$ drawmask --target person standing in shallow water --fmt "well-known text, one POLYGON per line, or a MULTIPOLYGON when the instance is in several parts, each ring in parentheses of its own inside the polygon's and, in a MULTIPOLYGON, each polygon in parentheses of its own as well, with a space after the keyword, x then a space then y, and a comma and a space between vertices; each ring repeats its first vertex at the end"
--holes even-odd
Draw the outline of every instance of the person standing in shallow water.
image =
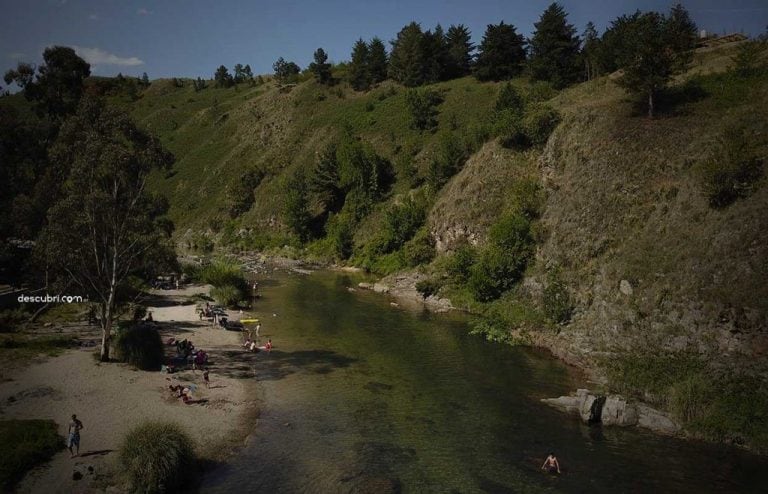
POLYGON ((550 473, 554 473, 561 474, 559 463, 554 453, 549 453, 549 454, 541 468, 543 470, 545 470, 550 473))
POLYGON ((69 424, 67 446, 72 457, 79 455, 80 430, 84 429, 81 421, 77 419, 76 414, 72 414, 71 421, 69 424), (75 452, 73 454, 73 447, 75 448, 75 452))

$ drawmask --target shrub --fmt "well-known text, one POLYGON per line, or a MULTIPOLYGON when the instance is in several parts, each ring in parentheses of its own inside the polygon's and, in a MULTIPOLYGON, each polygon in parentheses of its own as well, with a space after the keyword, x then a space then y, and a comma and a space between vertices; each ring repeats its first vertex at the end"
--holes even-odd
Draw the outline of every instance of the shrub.
POLYGON ((528 145, 528 141, 523 126, 523 116, 519 111, 506 109, 495 113, 493 125, 493 134, 500 137, 502 146, 509 148, 520 147, 524 147, 528 145))
POLYGON ((468 157, 468 153, 464 143, 454 132, 445 132, 440 137, 436 155, 430 163, 427 180, 434 191, 438 190, 455 174, 460 171, 468 157))
POLYGON ((711 207, 716 208, 725 208, 740 198, 744 198, 750 195, 763 175, 763 158, 756 155, 749 138, 743 131, 732 130, 722 137, 709 157, 700 167, 700 179, 702 187, 711 207))
POLYGON ((195 465, 194 444, 191 438, 176 424, 163 422, 146 422, 131 430, 125 437, 119 452, 119 459, 127 475, 131 492, 151 493, 172 492, 180 490, 189 477, 195 465))
POLYGON ((0 442, 3 446, 0 450, 0 487, 5 492, 11 492, 14 483, 21 479, 27 471, 39 464, 49 460, 55 453, 64 448, 63 440, 58 434, 58 427, 52 420, 2 420, 0 424, 0 442))
POLYGON ((239 287, 234 285, 227 284, 225 285, 217 286, 211 289, 211 296, 220 304, 224 306, 231 307, 235 306, 242 300, 246 298, 245 293, 246 292, 239 287))
POLYGON ((540 215, 544 205, 544 199, 542 188, 536 180, 530 179, 524 179, 515 182, 512 189, 511 200, 514 211, 529 220, 536 220, 540 215))
POLYGON ((420 281, 416 283, 415 288, 422 296, 424 298, 437 294, 441 286, 438 280, 432 279, 426 279, 420 281))
POLYGON ((199 277, 202 282, 209 284, 215 287, 219 287, 229 285, 237 287, 243 290, 247 289, 247 283, 243 275, 239 264, 232 262, 219 260, 203 267, 199 272, 199 277))
POLYGON ((476 249, 469 245, 468 243, 457 248, 449 260, 446 267, 447 273, 454 283, 464 283, 468 280, 471 273, 471 266, 475 263, 477 256, 476 249))
POLYGON ((409 196, 402 203, 391 206, 386 212, 384 228, 376 242, 378 253, 383 254, 392 252, 400 248, 406 242, 411 239, 424 222, 426 218, 426 204, 422 198, 415 199, 409 196))
POLYGON ((116 356, 118 360, 128 363, 141 370, 159 370, 163 362, 164 356, 163 344, 160 335, 156 329, 140 324, 135 324, 127 328, 122 329, 118 332, 115 344, 116 356))
POLYGON ((542 303, 545 314, 549 320, 557 324, 564 324, 569 321, 573 312, 573 307, 569 292, 557 273, 552 273, 542 295, 542 303))
POLYGON ((353 251, 354 222, 349 214, 341 214, 337 215, 332 215, 329 219, 326 225, 327 234, 326 240, 334 257, 341 260, 349 258, 353 251))
POLYGON ((411 119, 411 128, 421 130, 431 130, 437 126, 437 107, 442 101, 442 96, 437 92, 430 89, 422 88, 420 89, 410 89, 406 91, 405 98, 406 103, 411 119))
POLYGON ((521 113, 524 109, 524 102, 521 96, 511 83, 507 82, 500 90, 495 104, 495 110, 499 112, 507 110, 511 110, 514 112, 521 113))
POLYGON ((527 110, 522 122, 522 126, 526 137, 529 143, 534 146, 543 146, 560 121, 560 115, 556 110, 546 105, 533 105, 527 110))
POLYGON ((421 228, 412 239, 405 244, 404 249, 404 256, 405 260, 409 266, 413 267, 431 262, 435 258, 436 254, 434 240, 429 232, 426 228, 421 228))
POLYGON ((762 54, 768 47, 768 42, 761 40, 752 40, 741 44, 734 59, 734 65, 732 69, 740 77, 750 77, 766 67, 765 63, 762 59, 762 54))
POLYGON ((491 245, 483 251, 477 263, 472 266, 468 282, 471 291, 476 300, 484 303, 495 299, 510 288, 521 278, 527 261, 527 255, 521 255, 515 252, 511 252, 499 246, 491 245))
POLYGON ((476 300, 483 302, 494 300, 510 288, 521 278, 529 260, 532 254, 533 246, 529 220, 518 214, 508 214, 501 217, 489 230, 489 243, 481 254, 479 260, 470 267, 469 287, 476 300))

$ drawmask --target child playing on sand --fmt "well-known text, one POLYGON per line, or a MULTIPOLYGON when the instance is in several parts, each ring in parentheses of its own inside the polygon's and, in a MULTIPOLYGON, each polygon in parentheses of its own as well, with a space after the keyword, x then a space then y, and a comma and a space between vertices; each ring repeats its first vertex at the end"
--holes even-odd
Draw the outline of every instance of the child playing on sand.
POLYGON ((268 339, 268 341, 265 346, 265 348, 267 351, 271 351, 272 347, 272 344, 271 339, 268 339))
POLYGON ((209 388, 210 386, 209 376, 209 372, 207 368, 205 368, 203 372, 203 378, 206 388, 209 388))

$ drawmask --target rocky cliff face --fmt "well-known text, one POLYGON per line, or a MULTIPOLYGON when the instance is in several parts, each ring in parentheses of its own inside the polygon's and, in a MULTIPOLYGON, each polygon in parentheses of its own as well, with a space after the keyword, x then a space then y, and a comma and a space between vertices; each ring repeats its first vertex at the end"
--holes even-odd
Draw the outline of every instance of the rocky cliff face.
MULTIPOLYGON (((576 299, 576 312, 570 324, 556 338, 581 357, 595 351, 612 352, 651 348, 675 352, 687 351, 740 360, 764 357, 768 343, 768 221, 768 187, 719 211, 710 207, 696 175, 696 163, 707 158, 708 144, 716 141, 726 127, 740 125, 750 107, 735 108, 716 122, 684 117, 645 121, 608 108, 584 109, 570 115, 551 138, 540 163, 548 200, 542 220, 549 235, 537 254, 539 266, 560 266, 576 299)), ((753 132, 765 139, 766 126, 760 123, 753 132)))

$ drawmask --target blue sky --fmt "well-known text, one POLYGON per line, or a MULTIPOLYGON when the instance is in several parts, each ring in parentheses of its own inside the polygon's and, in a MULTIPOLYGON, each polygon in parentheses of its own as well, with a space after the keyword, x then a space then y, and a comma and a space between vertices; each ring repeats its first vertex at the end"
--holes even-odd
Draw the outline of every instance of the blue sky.
MULTIPOLYGON (((389 42, 404 24, 414 20, 429 28, 439 22, 445 27, 462 22, 471 29, 474 43, 479 43, 486 25, 504 20, 528 36, 539 16, 551 0, 474 0, 470 1, 338 0, 310 1, 204 0, 0 0, 0 71, 15 67, 17 61, 37 63, 45 46, 56 44, 72 46, 90 63, 94 74, 103 75, 148 73, 151 78, 176 76, 209 78, 220 63, 231 68, 236 63, 250 64, 255 73, 269 73, 274 60, 281 56, 306 68, 316 47, 323 47, 333 61, 348 59, 353 42, 360 37, 367 39, 377 36, 389 42)), ((752 35, 764 32, 768 23, 768 2, 764 0, 682 1, 700 27, 719 33, 743 30, 752 35)), ((592 20, 601 30, 617 16, 637 9, 667 11, 674 2, 653 0, 562 0, 570 20, 581 32, 587 21, 592 20)))

